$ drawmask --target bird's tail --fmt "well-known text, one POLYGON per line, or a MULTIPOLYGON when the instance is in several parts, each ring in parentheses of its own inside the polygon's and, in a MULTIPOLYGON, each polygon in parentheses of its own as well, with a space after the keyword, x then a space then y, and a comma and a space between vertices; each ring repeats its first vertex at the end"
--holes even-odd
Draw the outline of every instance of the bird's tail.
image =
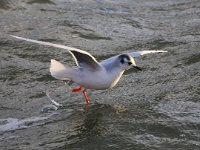
POLYGON ((68 68, 70 67, 65 66, 59 62, 53 59, 51 59, 50 71, 51 75, 52 76, 57 79, 64 80, 70 80, 72 76, 72 69, 68 68))

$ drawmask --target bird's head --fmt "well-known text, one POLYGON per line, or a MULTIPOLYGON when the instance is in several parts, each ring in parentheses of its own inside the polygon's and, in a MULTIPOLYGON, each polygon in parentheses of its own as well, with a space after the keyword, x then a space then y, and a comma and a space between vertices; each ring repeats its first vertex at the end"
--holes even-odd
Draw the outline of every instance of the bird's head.
POLYGON ((137 70, 141 70, 142 69, 137 66, 136 65, 133 57, 130 56, 126 54, 122 54, 118 56, 119 64, 120 62, 120 67, 125 70, 131 68, 129 67, 133 67, 137 69, 137 70))

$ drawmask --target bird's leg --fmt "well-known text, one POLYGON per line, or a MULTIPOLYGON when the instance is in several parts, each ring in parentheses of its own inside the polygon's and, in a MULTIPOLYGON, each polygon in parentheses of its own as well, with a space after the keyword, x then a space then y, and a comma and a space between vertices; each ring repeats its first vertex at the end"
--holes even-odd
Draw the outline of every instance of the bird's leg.
POLYGON ((87 105, 89 102, 89 100, 86 94, 86 90, 87 89, 83 90, 83 92, 86 103, 87 105))
POLYGON ((80 86, 71 90, 73 91, 71 92, 80 92, 82 90, 82 86, 80 86))

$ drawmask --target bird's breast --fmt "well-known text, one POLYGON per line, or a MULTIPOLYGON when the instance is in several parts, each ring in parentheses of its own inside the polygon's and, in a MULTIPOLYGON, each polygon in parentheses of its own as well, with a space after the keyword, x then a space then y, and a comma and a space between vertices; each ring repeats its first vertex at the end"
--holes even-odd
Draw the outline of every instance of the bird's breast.
POLYGON ((102 69, 94 72, 90 71, 84 71, 78 72, 78 74, 77 78, 73 80, 76 83, 80 85, 81 85, 87 89, 105 90, 106 89, 114 87, 117 83, 121 77, 124 71, 109 72, 105 70, 102 69))

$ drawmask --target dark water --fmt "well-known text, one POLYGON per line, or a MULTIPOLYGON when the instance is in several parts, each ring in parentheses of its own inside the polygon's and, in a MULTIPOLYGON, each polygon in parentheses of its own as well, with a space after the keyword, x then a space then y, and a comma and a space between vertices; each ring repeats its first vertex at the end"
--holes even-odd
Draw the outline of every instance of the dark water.
MULTIPOLYGON (((123 1, 115 0, 86 0, 82 1, 76 0, 1 0, 0 5, 0 130, 0 149, 42 149, 56 149, 60 150, 75 149, 85 149, 89 150, 102 149, 127 149, 134 150, 161 149, 196 150, 200 149, 200 31, 200 0, 165 1, 161 0, 127 0, 123 1), (71 93, 69 86, 60 81, 53 79, 49 74, 49 64, 51 57, 69 65, 74 65, 71 56, 64 50, 52 48, 13 39, 6 35, 12 34, 24 37, 68 45, 86 50, 91 53, 99 60, 121 53, 132 51, 155 49, 162 49, 170 51, 166 54, 158 54, 145 56, 136 59, 137 64, 142 68, 142 72, 127 71, 115 89, 103 91, 88 91, 91 101, 89 113, 85 108, 82 93, 71 93), (49 109, 51 104, 45 92, 50 91, 50 96, 64 106, 57 110, 49 109)), ((76 85, 70 84, 71 88, 76 85)))

